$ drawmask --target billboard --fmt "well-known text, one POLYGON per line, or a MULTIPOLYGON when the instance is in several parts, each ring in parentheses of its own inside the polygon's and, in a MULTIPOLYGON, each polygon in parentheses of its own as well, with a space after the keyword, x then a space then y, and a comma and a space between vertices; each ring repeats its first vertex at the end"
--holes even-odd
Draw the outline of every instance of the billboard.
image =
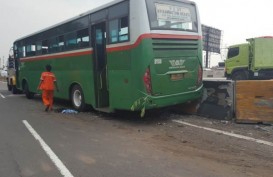
POLYGON ((210 52, 218 53, 220 54, 221 36, 221 30, 204 25, 202 25, 203 43, 203 50, 210 52))

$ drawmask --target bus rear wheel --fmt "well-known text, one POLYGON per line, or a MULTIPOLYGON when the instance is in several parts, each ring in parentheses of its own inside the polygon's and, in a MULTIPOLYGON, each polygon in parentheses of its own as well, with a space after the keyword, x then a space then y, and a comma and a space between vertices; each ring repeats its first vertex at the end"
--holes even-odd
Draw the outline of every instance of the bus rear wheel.
POLYGON ((73 107, 78 111, 83 111, 87 108, 86 107, 84 96, 82 89, 79 85, 74 85, 71 91, 71 99, 73 107))

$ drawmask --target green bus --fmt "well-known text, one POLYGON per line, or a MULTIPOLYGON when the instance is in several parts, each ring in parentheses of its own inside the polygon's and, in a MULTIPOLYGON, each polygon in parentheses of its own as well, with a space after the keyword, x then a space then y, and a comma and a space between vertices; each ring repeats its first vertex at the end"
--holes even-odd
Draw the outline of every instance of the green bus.
POLYGON ((133 105, 137 105, 134 110, 159 108, 183 103, 198 99, 202 94, 202 40, 201 25, 197 8, 195 3, 187 0, 115 0, 102 6, 60 23, 14 41, 14 52, 16 60, 17 78, 16 86, 25 93, 27 98, 32 98, 37 91, 40 75, 46 64, 51 64, 58 81, 60 91, 54 94, 56 98, 70 100, 76 110, 82 111, 90 104, 94 109, 107 112, 113 112, 117 110, 130 110, 133 105))

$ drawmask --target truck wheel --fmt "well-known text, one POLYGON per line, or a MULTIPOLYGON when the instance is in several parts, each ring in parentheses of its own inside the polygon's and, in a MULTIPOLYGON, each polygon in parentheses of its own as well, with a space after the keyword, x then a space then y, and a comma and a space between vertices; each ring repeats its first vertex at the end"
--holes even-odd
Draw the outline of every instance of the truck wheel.
POLYGON ((12 86, 8 84, 7 83, 8 91, 12 91, 12 86))
POLYGON ((233 73, 231 77, 233 81, 234 80, 247 80, 248 78, 247 73, 244 71, 238 71, 234 73, 233 73))
POLYGON ((71 99, 73 107, 78 111, 84 111, 86 108, 85 100, 84 98, 84 94, 81 87, 78 85, 74 85, 76 86, 73 86, 71 93, 71 99))
POLYGON ((18 88, 17 90, 16 86, 12 86, 12 92, 13 94, 17 94, 18 92, 18 88))
POLYGON ((30 92, 29 90, 28 83, 25 83, 24 86, 24 92, 25 94, 28 99, 32 99, 34 97, 34 93, 30 92))

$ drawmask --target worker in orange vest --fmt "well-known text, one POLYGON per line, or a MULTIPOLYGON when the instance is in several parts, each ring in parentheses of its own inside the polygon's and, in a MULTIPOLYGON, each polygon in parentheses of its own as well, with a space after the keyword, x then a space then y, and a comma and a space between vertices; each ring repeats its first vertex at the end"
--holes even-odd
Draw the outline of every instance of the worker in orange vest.
POLYGON ((42 73, 40 78, 40 82, 37 89, 42 90, 42 97, 43 103, 46 107, 45 109, 46 113, 48 110, 53 110, 53 99, 55 87, 57 91, 59 91, 56 78, 54 74, 54 73, 51 72, 52 67, 50 66, 52 65, 46 65, 46 71, 42 73))

